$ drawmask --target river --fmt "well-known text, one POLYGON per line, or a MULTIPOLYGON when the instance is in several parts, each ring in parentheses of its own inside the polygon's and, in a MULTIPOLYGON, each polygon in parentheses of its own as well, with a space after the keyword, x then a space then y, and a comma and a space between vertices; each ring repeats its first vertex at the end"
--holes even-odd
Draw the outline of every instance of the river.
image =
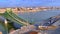
MULTIPOLYGON (((42 23, 42 21, 48 19, 49 18, 60 14, 60 10, 38 11, 38 12, 34 12, 32 13, 32 12, 27 13, 27 12, 22 14, 20 13, 18 14, 20 18, 20 17, 28 21, 31 22, 31 23, 34 22, 36 24, 42 23)), ((60 33, 60 28, 58 28, 56 30, 45 31, 48 32, 50 34, 52 33, 52 34, 59 34, 60 33)), ((4 28, 2 26, 0 26, 1 27, 0 30, 3 31, 3 33, 5 33, 5 31, 4 28), (4 30, 4 31, 3 30, 4 30)), ((17 24, 14 25, 18 28, 21 26, 17 24), (18 27, 17 26, 18 26, 18 27)), ((60 25, 59 23, 54 25, 58 25, 58 24, 60 25)), ((44 23, 43 24, 44 24, 44 23)))

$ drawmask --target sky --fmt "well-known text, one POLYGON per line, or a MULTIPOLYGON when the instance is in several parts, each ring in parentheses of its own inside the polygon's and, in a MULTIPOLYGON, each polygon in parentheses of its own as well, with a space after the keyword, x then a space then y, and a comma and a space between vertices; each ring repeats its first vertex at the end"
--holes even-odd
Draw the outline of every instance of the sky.
POLYGON ((60 0, 0 0, 0 7, 27 7, 40 6, 60 6, 60 0))

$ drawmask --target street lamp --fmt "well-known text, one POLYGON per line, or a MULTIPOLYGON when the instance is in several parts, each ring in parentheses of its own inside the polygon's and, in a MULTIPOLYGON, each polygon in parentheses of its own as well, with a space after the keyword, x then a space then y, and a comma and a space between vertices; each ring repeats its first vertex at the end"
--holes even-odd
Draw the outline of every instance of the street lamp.
POLYGON ((8 34, 8 26, 7 28, 8 24, 8 23, 6 19, 5 19, 4 23, 5 21, 5 27, 7 31, 5 32, 8 34))

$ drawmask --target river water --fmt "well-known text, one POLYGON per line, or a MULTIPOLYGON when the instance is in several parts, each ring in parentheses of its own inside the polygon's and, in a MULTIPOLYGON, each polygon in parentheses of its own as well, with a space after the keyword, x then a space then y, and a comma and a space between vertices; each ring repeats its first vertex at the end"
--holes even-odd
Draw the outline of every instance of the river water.
MULTIPOLYGON (((30 22, 30 23, 34 22, 36 24, 42 23, 42 21, 54 16, 59 15, 60 14, 60 10, 51 10, 47 11, 40 11, 32 13, 33 12, 26 13, 28 12, 26 12, 22 14, 20 13, 18 14, 19 16, 20 17, 30 22)), ((60 34, 60 28, 58 28, 55 30, 44 31, 47 32, 49 34, 60 34)), ((0 28, 1 26, 0 30, 4 32, 2 33, 5 33, 5 31, 3 27, 1 25, 0 28)), ((19 25, 15 23, 15 27, 20 28, 20 25, 19 25)), ((58 24, 54 24, 56 25, 60 25, 59 22, 58 24)), ((43 24, 44 24, 44 23, 43 22, 43 24)))
MULTIPOLYGON (((60 6, 60 0, 35 0, 37 1, 33 0, 34 1, 30 0, 0 0, 0 8, 9 7, 24 7, 22 6, 26 7, 29 6, 27 7, 32 6, 30 7, 37 6, 60 6)), ((22 18, 30 22, 34 22, 35 24, 40 23, 44 20, 45 20, 53 16, 59 15, 60 14, 60 10, 53 10, 55 11, 49 10, 51 11, 44 11, 32 13, 31 12, 29 13, 19 14, 21 13, 17 14, 22 18)), ((55 29, 57 30, 51 31, 48 33, 52 34, 60 34, 60 28, 55 29)), ((0 31, 3 31, 3 34, 6 34, 4 29, 0 24, 0 31)), ((15 24, 15 25, 17 28, 21 27, 17 25, 19 24, 15 24)), ((60 23, 56 24, 57 25, 60 23)))
MULTIPOLYGON (((23 18, 24 19, 25 19, 30 22, 35 22, 33 23, 38 24, 42 23, 42 21, 54 16, 60 15, 60 10, 52 10, 48 11, 43 11, 39 12, 41 11, 33 13, 32 12, 28 13, 19 14, 19 16, 23 18)), ((48 34, 60 34, 60 26, 55 30, 52 30, 44 31, 48 34)), ((60 19, 57 23, 56 21, 57 24, 53 24, 57 26, 60 25, 60 19)), ((43 22, 43 24, 44 24, 44 23, 43 22)))
POLYGON ((23 18, 24 19, 28 20, 30 22, 36 22, 34 23, 40 22, 47 19, 51 17, 56 16, 60 14, 60 10, 51 10, 49 11, 42 11, 32 12, 34 13, 31 12, 27 13, 27 12, 22 14, 20 13, 19 12, 19 16, 23 18))

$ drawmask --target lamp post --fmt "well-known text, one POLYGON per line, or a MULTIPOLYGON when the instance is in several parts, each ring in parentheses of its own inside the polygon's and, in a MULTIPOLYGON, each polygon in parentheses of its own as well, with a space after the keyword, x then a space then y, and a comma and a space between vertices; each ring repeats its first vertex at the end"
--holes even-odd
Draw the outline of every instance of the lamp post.
POLYGON ((8 24, 8 23, 6 19, 5 19, 4 23, 5 21, 5 27, 7 31, 5 32, 8 34, 8 26, 7 28, 8 24))

